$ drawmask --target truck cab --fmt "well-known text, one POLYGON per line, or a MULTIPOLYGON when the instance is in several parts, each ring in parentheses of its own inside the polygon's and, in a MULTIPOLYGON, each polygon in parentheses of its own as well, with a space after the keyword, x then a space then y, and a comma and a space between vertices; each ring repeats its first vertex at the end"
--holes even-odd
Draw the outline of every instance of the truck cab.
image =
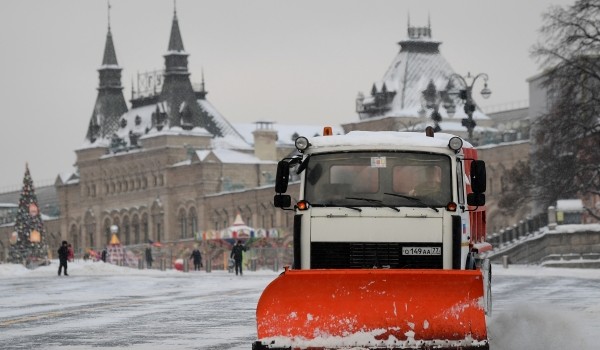
MULTIPOLYGON (((298 139, 297 146, 300 156, 285 159, 280 163, 277 180, 280 189, 287 183, 289 176, 285 169, 290 168, 301 176, 300 198, 294 207, 296 211, 294 225, 295 244, 294 269, 350 269, 379 268, 402 269, 471 269, 475 267, 476 252, 473 248, 477 238, 472 232, 471 213, 484 206, 485 170, 483 161, 473 159, 474 148, 454 135, 437 133, 435 137, 417 133, 387 132, 352 132, 347 134, 298 139), (470 170, 471 165, 476 168, 476 175, 470 170), (471 152, 465 157, 465 148, 471 152)), ((279 192, 275 197, 275 205, 285 208, 289 197, 279 192)))

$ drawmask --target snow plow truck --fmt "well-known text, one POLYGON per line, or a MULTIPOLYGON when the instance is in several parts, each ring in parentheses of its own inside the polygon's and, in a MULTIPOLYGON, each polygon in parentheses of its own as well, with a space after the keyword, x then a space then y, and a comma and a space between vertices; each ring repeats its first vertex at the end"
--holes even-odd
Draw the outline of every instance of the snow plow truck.
POLYGON ((491 311, 491 265, 480 254, 492 248, 485 240, 485 198, 486 180, 485 163, 477 158, 477 152, 469 143, 456 136, 427 129, 426 133, 353 131, 343 135, 332 135, 331 128, 325 126, 323 136, 296 138, 297 153, 278 162, 275 188, 274 205, 284 210, 294 210, 293 233, 293 264, 267 286, 260 297, 256 310, 257 338, 252 350, 275 349, 449 349, 473 350, 489 349, 486 318, 491 311), (292 208, 292 195, 286 194, 289 181, 300 181, 300 191, 292 208))

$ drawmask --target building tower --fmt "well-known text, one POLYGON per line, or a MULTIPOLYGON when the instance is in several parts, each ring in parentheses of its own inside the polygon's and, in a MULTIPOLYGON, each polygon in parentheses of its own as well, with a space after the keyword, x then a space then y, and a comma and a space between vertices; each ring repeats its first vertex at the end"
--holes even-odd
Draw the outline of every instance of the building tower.
POLYGON ((361 120, 382 117, 410 116, 418 117, 418 111, 422 109, 422 91, 426 89, 429 83, 433 82, 437 90, 443 90, 448 85, 448 77, 455 72, 441 54, 439 48, 441 42, 432 39, 431 23, 426 26, 420 27, 411 26, 409 19, 407 30, 407 38, 398 42, 400 50, 381 79, 373 84, 369 95, 359 93, 356 102, 356 110, 361 120))
POLYGON ((128 111, 121 83, 121 74, 122 68, 118 65, 110 25, 110 14, 109 16, 108 31, 107 36, 102 64, 98 70, 99 74, 99 82, 98 93, 94 108, 86 136, 86 140, 93 144, 97 139, 109 137, 118 131, 120 117, 128 111))
POLYGON ((164 81, 159 99, 159 104, 167 114, 167 120, 162 122, 168 123, 168 127, 180 127, 185 130, 190 130, 197 126, 205 129, 215 136, 223 136, 222 130, 218 126, 210 115, 201 109, 197 102, 198 97, 202 98, 206 95, 206 91, 201 91, 201 96, 197 96, 190 80, 190 74, 188 70, 188 58, 189 54, 185 51, 179 27, 176 10, 175 8, 167 54, 164 55, 165 60, 164 81))

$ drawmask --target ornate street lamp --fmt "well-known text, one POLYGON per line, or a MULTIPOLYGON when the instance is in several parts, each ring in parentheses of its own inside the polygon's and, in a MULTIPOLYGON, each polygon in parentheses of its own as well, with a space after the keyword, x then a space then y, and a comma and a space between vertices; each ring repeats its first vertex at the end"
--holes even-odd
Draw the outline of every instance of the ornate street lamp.
POLYGON ((438 91, 435 86, 433 80, 430 80, 426 90, 422 91, 422 95, 421 102, 424 114, 426 109, 432 110, 430 116, 434 123, 434 132, 442 131, 439 125, 442 119, 439 109, 440 105, 443 105, 448 114, 454 114, 455 108, 454 103, 450 97, 449 92, 452 87, 452 82, 450 80, 445 90, 438 91))
POLYGON ((453 99, 460 98, 463 102, 464 106, 464 110, 468 117, 462 120, 462 125, 466 127, 468 131, 468 138, 472 143, 473 135, 473 131, 477 123, 473 119, 473 113, 476 109, 476 105, 473 99, 472 92, 474 84, 480 77, 484 79, 484 87, 480 92, 481 95, 485 100, 491 96, 491 91, 488 87, 487 82, 489 78, 486 73, 480 73, 474 77, 469 73, 464 78, 460 75, 455 73, 449 76, 449 84, 454 79, 456 79, 462 83, 463 89, 458 90, 453 88, 448 93, 453 99), (470 79, 470 84, 466 81, 470 79))

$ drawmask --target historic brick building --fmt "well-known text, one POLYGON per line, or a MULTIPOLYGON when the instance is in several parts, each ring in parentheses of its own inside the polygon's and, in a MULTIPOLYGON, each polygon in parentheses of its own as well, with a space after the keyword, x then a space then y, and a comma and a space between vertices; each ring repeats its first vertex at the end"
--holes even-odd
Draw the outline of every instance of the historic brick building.
POLYGON ((253 145, 249 144, 233 126, 207 101, 204 83, 193 86, 187 64, 188 53, 185 51, 176 13, 173 18, 164 71, 151 73, 139 78, 146 82, 132 92, 131 109, 126 104, 121 83, 121 68, 118 64, 109 25, 102 65, 99 69, 98 95, 83 145, 75 151, 77 173, 60 175, 55 183, 60 206, 62 236, 78 247, 102 248, 110 240, 110 226, 117 225, 122 244, 131 245, 145 243, 150 240, 164 242, 193 239, 203 232, 223 229, 230 225, 238 212, 248 225, 267 230, 275 228, 284 233, 292 226, 287 212, 277 211, 272 206, 272 184, 278 159, 291 151, 291 147, 277 143, 277 133, 269 122, 256 123, 253 145))

